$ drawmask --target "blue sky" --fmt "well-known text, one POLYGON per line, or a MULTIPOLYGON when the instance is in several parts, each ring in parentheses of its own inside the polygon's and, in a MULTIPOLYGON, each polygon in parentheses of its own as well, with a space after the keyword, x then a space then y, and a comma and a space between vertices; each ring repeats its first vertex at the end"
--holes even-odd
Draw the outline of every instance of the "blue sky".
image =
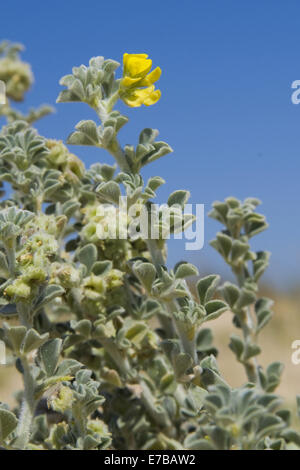
MULTIPOLYGON (((107 2, 101 0, 64 2, 55 0, 41 2, 28 0, 3 3, 1 9, 1 34, 3 38, 24 43, 26 47, 23 57, 32 64, 36 79, 34 86, 22 108, 39 105, 42 101, 54 104, 60 89, 58 82, 61 76, 67 74, 74 65, 87 64, 90 56, 101 55, 121 61, 123 52, 146 52, 163 71, 159 84, 163 96, 156 106, 135 109, 121 108, 130 118, 130 123, 122 130, 121 139, 123 143, 135 143, 138 133, 146 126, 160 129, 160 137, 173 147, 174 153, 154 163, 143 172, 145 176, 160 175, 168 182, 160 191, 159 201, 164 201, 173 190, 185 188, 191 191, 193 203, 205 203, 207 213, 213 201, 232 195, 241 198, 252 196, 259 197, 263 202, 261 209, 267 216, 270 226, 267 232, 258 236, 254 244, 254 249, 267 249, 273 252, 271 266, 266 278, 281 286, 286 286, 300 277, 299 171, 300 167, 300 107, 291 103, 291 83, 300 78, 300 3, 296 0, 285 2, 270 0, 241 1, 221 0, 152 1, 148 3, 134 0, 107 2)), ((93 118, 92 112, 84 104, 59 104, 56 114, 39 122, 37 126, 41 134, 64 140, 79 120, 93 118)), ((171 264, 180 258, 189 259, 203 269, 219 270, 224 266, 208 243, 219 227, 217 223, 206 218, 204 248, 199 252, 184 252, 184 241, 174 241, 170 243, 169 255, 171 264)), ((104 151, 79 147, 71 150, 83 159, 86 165, 99 161, 112 162, 104 151)))

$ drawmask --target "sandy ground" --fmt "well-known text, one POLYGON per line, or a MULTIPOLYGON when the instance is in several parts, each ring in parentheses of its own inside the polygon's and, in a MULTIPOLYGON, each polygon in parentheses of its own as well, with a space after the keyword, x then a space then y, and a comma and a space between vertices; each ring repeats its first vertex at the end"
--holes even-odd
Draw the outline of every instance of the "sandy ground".
MULTIPOLYGON (((300 394, 300 365, 293 364, 291 358, 293 352, 292 343, 296 340, 300 340, 300 295, 278 295, 266 291, 265 295, 275 299, 274 312, 274 317, 262 332, 259 338, 259 344, 262 349, 262 353, 258 357, 258 361, 264 368, 273 362, 278 361, 284 363, 284 370, 281 383, 276 391, 283 399, 285 405, 293 411, 295 425, 300 426, 296 417, 296 403, 295 398, 297 394, 300 394)), ((215 344, 219 351, 218 360, 219 367, 229 384, 233 386, 238 386, 247 380, 243 367, 233 359, 233 354, 228 347, 230 335, 234 332, 240 334, 238 329, 233 330, 232 323, 232 314, 226 313, 223 317, 216 320, 210 325, 214 333, 215 340, 215 344)))

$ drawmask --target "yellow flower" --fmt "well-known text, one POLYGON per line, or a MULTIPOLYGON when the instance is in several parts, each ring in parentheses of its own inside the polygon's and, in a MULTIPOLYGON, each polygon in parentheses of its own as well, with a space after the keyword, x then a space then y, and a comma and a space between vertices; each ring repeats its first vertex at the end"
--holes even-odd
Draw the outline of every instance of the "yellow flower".
POLYGON ((160 90, 155 90, 155 86, 154 83, 160 78, 161 72, 160 67, 156 67, 151 73, 152 61, 147 54, 129 54, 125 53, 123 57, 123 77, 120 84, 120 96, 127 105, 131 107, 137 107, 143 104, 147 106, 154 104, 160 99, 161 94, 160 90))

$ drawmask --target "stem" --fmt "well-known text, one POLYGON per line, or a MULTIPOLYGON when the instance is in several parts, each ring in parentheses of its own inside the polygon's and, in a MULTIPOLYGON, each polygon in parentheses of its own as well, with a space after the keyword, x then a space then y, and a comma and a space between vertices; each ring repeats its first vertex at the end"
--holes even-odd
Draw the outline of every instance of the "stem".
MULTIPOLYGON (((251 315, 250 307, 247 307, 245 314, 242 318, 240 316, 239 318, 246 345, 250 343, 254 340, 254 328, 253 321, 251 315)), ((262 389, 262 385, 260 380, 259 369, 259 365, 256 357, 249 359, 243 363, 245 368, 246 373, 249 381, 256 384, 262 389)), ((238 284, 242 288, 244 284, 245 278, 243 271, 235 272, 237 278, 238 284)))
MULTIPOLYGON (((140 399, 148 413, 150 414, 152 418, 159 426, 166 427, 170 425, 167 415, 163 410, 160 412, 157 410, 152 396, 148 388, 144 382, 140 377, 135 378, 142 387, 142 391, 140 399)), ((129 363, 127 358, 122 355, 112 340, 108 339, 104 339, 102 343, 105 350, 113 360, 120 371, 122 373, 126 376, 132 377, 132 370, 129 363)))
POLYGON ((35 198, 35 207, 36 205, 35 210, 38 215, 39 214, 42 212, 43 196, 44 195, 40 194, 35 198))
POLYGON ((111 339, 105 339, 101 341, 105 350, 109 355, 112 359, 116 365, 125 376, 130 376, 132 371, 129 364, 127 357, 124 357, 111 339))
MULTIPOLYGON (((117 138, 115 137, 114 137, 111 142, 110 144, 106 149, 115 159, 121 170, 125 172, 130 172, 130 168, 126 160, 125 154, 117 138)), ((108 118, 108 113, 106 108, 100 103, 98 103, 97 107, 94 108, 96 111, 99 117, 103 124, 108 118)))
POLYGON ((77 317, 80 319, 84 318, 84 315, 81 303, 81 293, 79 288, 77 287, 73 287, 71 290, 71 294, 73 298, 74 305, 77 317))
MULTIPOLYGON (((199 363, 198 362, 195 339, 190 340, 188 337, 183 324, 175 321, 175 326, 181 341, 184 352, 188 353, 192 358, 195 364, 199 363)), ((148 239, 147 242, 147 246, 151 256, 153 262, 158 272, 165 263, 163 255, 161 251, 158 247, 156 240, 148 239)), ((162 326, 166 331, 169 338, 174 338, 174 328, 172 320, 167 317, 162 315, 158 315, 158 317, 162 326)), ((166 303, 168 311, 172 314, 172 309, 178 310, 178 306, 176 301, 172 302, 168 302, 166 303)), ((185 281, 186 290, 190 297, 192 297, 187 285, 185 281)))
POLYGON ((146 241, 147 247, 152 259, 153 263, 158 271, 160 271, 161 267, 165 265, 165 260, 161 251, 158 247, 157 244, 156 240, 151 239, 147 239, 146 241))
POLYGON ((197 365, 198 361, 195 338, 196 335, 194 333, 194 338, 190 339, 186 330, 187 325, 179 321, 175 321, 176 329, 182 345, 184 352, 188 354, 192 357, 194 364, 197 365))
POLYGON ((115 159, 121 170, 125 172, 130 172, 130 168, 126 160, 125 154, 119 143, 118 139, 115 137, 112 141, 107 149, 115 159))
MULTIPOLYGON (((164 266, 166 261, 163 256, 162 252, 158 247, 156 240, 150 239, 146 240, 147 247, 151 257, 152 261, 155 266, 158 273, 160 272, 162 266, 164 266)), ((171 319, 165 315, 159 313, 157 316, 161 325, 163 329, 166 333, 168 338, 173 338, 175 333, 173 323, 171 319)), ((167 310, 171 313, 170 310, 170 304, 166 303, 167 310)))
POLYGON ((170 339, 174 338, 175 334, 175 330, 173 324, 173 323, 169 317, 163 314, 159 314, 158 312, 157 316, 161 325, 163 329, 166 333, 168 339, 170 339))
POLYGON ((36 405, 34 397, 34 389, 35 383, 30 371, 30 367, 28 363, 27 359, 24 355, 21 360, 23 368, 24 393, 24 397, 21 410, 21 414, 19 419, 19 423, 17 429, 17 438, 14 443, 14 447, 21 450, 25 449, 29 441, 30 437, 31 427, 36 405))
POLYGON ((84 439, 86 431, 86 423, 87 419, 85 413, 84 414, 82 408, 78 403, 76 406, 76 404, 72 406, 72 413, 75 419, 75 426, 80 436, 84 439))
POLYGON ((152 418, 160 427, 167 428, 171 427, 171 424, 167 414, 162 408, 161 411, 157 410, 154 399, 153 400, 153 395, 146 384, 143 380, 140 380, 140 384, 142 388, 143 392, 142 390, 141 400, 145 407, 148 413, 152 418))
POLYGON ((119 90, 118 90, 111 96, 107 102, 107 105, 106 105, 108 112, 111 112, 115 104, 118 100, 120 96, 119 94, 119 90))
MULTIPOLYGON (((23 369, 24 395, 19 422, 17 429, 17 438, 14 444, 15 448, 22 449, 26 448, 30 438, 30 434, 31 426, 35 411, 36 403, 34 395, 35 386, 35 382, 30 370, 30 367, 26 356, 21 356, 21 361, 23 369)), ((20 323, 27 328, 31 328, 29 306, 21 302, 16 304, 20 323)))
POLYGON ((14 277, 15 273, 16 262, 15 258, 15 254, 16 242, 15 238, 9 238, 4 244, 7 256, 8 262, 9 270, 11 277, 14 277))
POLYGON ((97 106, 94 108, 97 113, 99 117, 103 124, 108 118, 108 114, 104 106, 99 102, 97 106))

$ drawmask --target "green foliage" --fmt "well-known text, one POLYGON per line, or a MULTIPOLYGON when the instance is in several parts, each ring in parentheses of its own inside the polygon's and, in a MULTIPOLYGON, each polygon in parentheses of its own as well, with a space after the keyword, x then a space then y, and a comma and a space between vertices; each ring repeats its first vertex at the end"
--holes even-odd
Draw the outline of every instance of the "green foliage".
MULTIPOLYGON (((77 67, 60 81, 65 88, 58 97, 58 102, 85 102, 96 112, 98 121, 82 120, 68 139, 68 144, 92 146, 107 150, 114 158, 117 165, 97 163, 88 169, 63 143, 40 136, 30 123, 46 113, 45 109, 23 116, 7 104, 0 109, 7 122, 0 132, 0 175, 1 189, 0 216, 0 315, 3 320, 0 335, 7 348, 7 355, 23 378, 24 386, 18 409, 10 410, 4 404, 0 405, 0 443, 2 448, 35 450, 206 449, 281 449, 300 448, 300 436, 290 426, 290 412, 281 408, 280 399, 274 393, 282 375, 282 365, 275 361, 264 370, 256 361, 260 351, 258 335, 272 317, 272 300, 259 297, 258 282, 268 265, 269 252, 252 252, 250 244, 252 237, 268 227, 264 217, 256 212, 259 201, 251 197, 242 202, 232 197, 214 204, 211 216, 225 227, 211 243, 236 275, 236 283, 226 282, 220 286, 220 275, 212 274, 200 279, 197 267, 181 261, 172 269, 167 269, 164 232, 179 233, 194 221, 193 214, 181 214, 191 194, 181 188, 170 195, 164 208, 157 211, 156 228, 159 237, 142 236, 138 229, 132 237, 127 236, 136 219, 123 211, 124 197, 128 208, 135 208, 148 219, 155 211, 154 201, 158 188, 166 182, 157 175, 144 182, 140 169, 172 151, 170 145, 157 140, 158 130, 147 128, 140 133, 137 145, 121 147, 117 135, 129 119, 114 108, 126 89, 127 101, 135 106, 155 104, 160 95, 153 95, 152 83, 159 78, 160 70, 142 70, 142 76, 132 77, 135 64, 126 56, 131 68, 124 72, 123 85, 115 75, 119 63, 99 57, 92 58, 88 66, 77 67), (232 315, 234 324, 242 334, 232 334, 230 345, 234 358, 245 367, 246 383, 237 389, 226 383, 218 367, 212 332, 205 324, 221 315, 232 315), (168 228, 165 219, 166 214, 171 222, 168 228)), ((32 83, 31 69, 19 58, 20 46, 5 43, 0 48, 0 79, 5 81, 8 99, 19 101, 32 83)))

